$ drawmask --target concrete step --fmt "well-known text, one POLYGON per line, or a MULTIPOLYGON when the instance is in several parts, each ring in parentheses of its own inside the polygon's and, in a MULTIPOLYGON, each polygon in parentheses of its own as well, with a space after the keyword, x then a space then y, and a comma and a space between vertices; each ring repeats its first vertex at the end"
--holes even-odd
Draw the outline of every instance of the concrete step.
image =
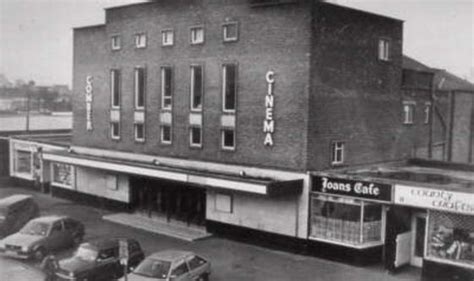
POLYGON ((184 223, 176 221, 167 222, 165 218, 157 217, 150 218, 140 214, 119 213, 103 216, 103 219, 109 221, 137 228, 151 232, 176 238, 187 241, 194 241, 206 238, 212 235, 206 231, 205 228, 192 225, 188 226, 184 223))

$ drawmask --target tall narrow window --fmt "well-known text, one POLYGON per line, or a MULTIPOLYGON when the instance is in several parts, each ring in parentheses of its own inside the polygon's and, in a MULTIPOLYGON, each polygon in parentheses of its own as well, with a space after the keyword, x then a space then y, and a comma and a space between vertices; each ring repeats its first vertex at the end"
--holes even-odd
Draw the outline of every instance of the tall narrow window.
POLYGON ((196 66, 191 66, 191 109, 194 110, 199 110, 199 112, 202 108, 203 96, 203 74, 202 67, 200 66, 194 65, 196 66))
POLYGON ((135 68, 134 75, 134 82, 135 102, 135 107, 136 109, 140 109, 144 108, 145 98, 145 89, 146 85, 145 82, 145 72, 144 68, 135 68))
POLYGON ((190 132, 190 145, 193 147, 201 147, 202 145, 202 131, 201 127, 191 127, 190 132))
POLYGON ((166 124, 161 126, 161 142, 165 144, 171 144, 172 140, 171 127, 171 125, 166 124))
POLYGON ((387 61, 390 59, 390 41, 387 39, 379 39, 378 56, 380 60, 387 61))
POLYGON ((112 108, 119 108, 120 106, 120 71, 115 69, 110 71, 110 82, 111 98, 111 102, 112 108))
POLYGON ((112 50, 120 50, 121 46, 121 39, 119 35, 115 35, 111 37, 111 46, 112 50))
POLYGON ((145 48, 146 46, 146 39, 147 41, 146 34, 144 33, 140 33, 135 35, 135 47, 138 48, 145 48))
POLYGON ((233 23, 227 23, 223 25, 223 38, 224 42, 228 42, 237 41, 238 39, 238 24, 235 22, 231 22, 233 23))
POLYGON ((110 126, 111 132, 111 138, 114 139, 120 139, 120 126, 119 122, 111 122, 111 128, 110 126))
POLYGON ((407 103, 403 105, 403 123, 406 124, 413 124, 414 114, 415 105, 413 104, 407 104, 407 103))
POLYGON ((172 46, 174 43, 174 34, 173 30, 163 30, 162 33, 162 46, 172 46))
POLYGON ((223 66, 223 80, 222 78, 223 84, 223 111, 234 112, 236 108, 237 84, 236 79, 237 81, 237 66, 233 64, 227 64, 223 66))
POLYGON ((162 109, 171 109, 172 107, 172 68, 170 67, 162 67, 161 70, 161 92, 162 100, 161 104, 162 109))
POLYGON ((427 103, 426 102, 424 112, 425 116, 424 121, 425 124, 429 124, 430 122, 431 108, 431 104, 427 103))
POLYGON ((191 44, 200 44, 204 43, 204 28, 202 27, 192 27, 190 33, 191 31, 190 37, 191 35, 191 44))
POLYGON ((331 162, 333 165, 342 164, 344 161, 344 142, 337 141, 332 143, 332 157, 331 162))
POLYGON ((235 148, 235 133, 234 129, 223 129, 221 134, 222 142, 222 148, 226 150, 234 150, 235 148))
POLYGON ((139 142, 144 142, 145 138, 145 131, 144 124, 142 123, 135 123, 134 126, 135 140, 139 142))

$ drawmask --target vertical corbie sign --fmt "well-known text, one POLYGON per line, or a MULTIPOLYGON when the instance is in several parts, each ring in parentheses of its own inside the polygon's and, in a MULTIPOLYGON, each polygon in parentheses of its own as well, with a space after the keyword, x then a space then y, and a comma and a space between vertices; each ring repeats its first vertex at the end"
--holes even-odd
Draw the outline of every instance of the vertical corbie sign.
POLYGON ((92 124, 92 111, 93 91, 93 85, 92 83, 93 77, 89 75, 86 78, 85 94, 86 106, 86 129, 89 131, 93 129, 92 124))
POLYGON ((275 126, 274 124, 273 115, 274 101, 273 88, 275 80, 273 71, 268 71, 266 74, 266 79, 268 87, 267 89, 267 93, 265 97, 265 107, 266 107, 264 124, 263 131, 265 134, 264 146, 273 146, 273 135, 275 126))

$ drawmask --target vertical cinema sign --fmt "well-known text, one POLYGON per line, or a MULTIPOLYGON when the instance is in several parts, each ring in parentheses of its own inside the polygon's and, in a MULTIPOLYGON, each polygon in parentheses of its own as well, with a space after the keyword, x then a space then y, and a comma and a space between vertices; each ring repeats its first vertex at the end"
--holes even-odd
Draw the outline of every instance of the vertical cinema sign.
POLYGON ((92 111, 93 91, 93 85, 92 83, 93 77, 89 75, 86 78, 85 94, 86 108, 86 129, 89 131, 93 129, 92 124, 92 111))
POLYGON ((265 118, 263 127, 263 131, 265 134, 264 146, 273 146, 273 136, 275 125, 273 118, 274 98, 273 91, 273 87, 275 82, 274 75, 274 71, 268 71, 266 74, 267 89, 267 93, 265 97, 265 105, 266 109, 265 114, 265 118))

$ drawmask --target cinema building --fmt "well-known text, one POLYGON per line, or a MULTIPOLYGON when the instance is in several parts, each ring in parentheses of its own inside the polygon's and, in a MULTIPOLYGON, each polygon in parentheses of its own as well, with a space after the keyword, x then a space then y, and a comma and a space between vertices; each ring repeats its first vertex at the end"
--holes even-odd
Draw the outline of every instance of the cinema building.
MULTIPOLYGON (((224 2, 202 0, 198 1, 157 1, 105 9, 105 24, 74 29, 73 105, 74 115, 72 141, 70 149, 43 152, 42 158, 50 163, 52 172, 65 175, 50 183, 55 194, 93 201, 98 200, 112 207, 169 221, 184 221, 191 227, 201 227, 209 232, 307 252, 362 263, 383 261, 390 211, 395 202, 396 180, 360 174, 358 167, 378 167, 380 163, 401 163, 412 156, 412 143, 407 134, 401 92, 403 23, 399 20, 317 1, 267 1, 233 0, 224 2)), ((465 218, 472 222, 472 213, 465 218)))

